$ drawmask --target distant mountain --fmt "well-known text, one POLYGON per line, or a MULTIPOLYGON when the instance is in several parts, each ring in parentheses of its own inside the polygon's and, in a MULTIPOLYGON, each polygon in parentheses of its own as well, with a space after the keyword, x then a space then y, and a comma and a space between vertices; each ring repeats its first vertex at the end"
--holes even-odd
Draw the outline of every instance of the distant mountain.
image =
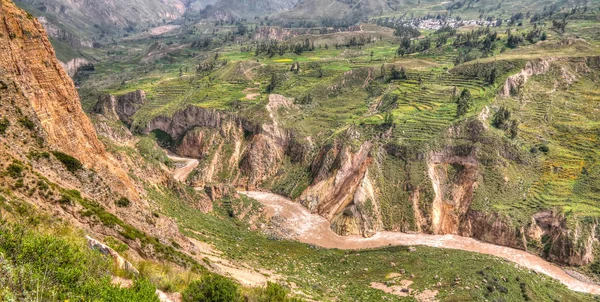
MULTIPOLYGON (((91 41, 96 41, 113 35, 117 33, 130 32, 137 30, 160 25, 181 17, 192 3, 187 0, 140 0, 133 3, 129 1, 112 0, 18 0, 17 4, 40 18, 51 37, 74 47, 81 46, 91 46, 91 41)), ((203 3, 210 3, 210 0, 206 1, 194 1, 195 7, 204 7, 203 3)))
POLYGON ((247 19, 251 18, 264 16, 293 9, 298 4, 299 0, 219 0, 213 5, 208 7, 199 14, 205 18, 224 20, 238 19, 243 18, 247 19))

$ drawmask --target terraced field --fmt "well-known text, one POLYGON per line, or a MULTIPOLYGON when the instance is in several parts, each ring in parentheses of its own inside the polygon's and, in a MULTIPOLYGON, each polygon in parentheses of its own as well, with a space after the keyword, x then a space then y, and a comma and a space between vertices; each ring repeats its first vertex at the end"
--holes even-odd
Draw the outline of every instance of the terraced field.
POLYGON ((592 71, 578 75, 574 80, 564 77, 564 70, 571 71, 574 63, 562 62, 549 73, 533 77, 527 85, 521 97, 501 101, 500 103, 514 108, 514 113, 521 122, 520 133, 523 148, 536 153, 540 161, 539 176, 528 189, 527 193, 522 203, 511 205, 515 208, 531 212, 551 208, 557 208, 569 215, 600 216, 600 211, 597 206, 600 196, 593 183, 597 181, 598 159, 598 125, 600 105, 600 96, 597 83, 598 71, 592 71), (540 151, 542 146, 547 146, 548 152, 540 151))

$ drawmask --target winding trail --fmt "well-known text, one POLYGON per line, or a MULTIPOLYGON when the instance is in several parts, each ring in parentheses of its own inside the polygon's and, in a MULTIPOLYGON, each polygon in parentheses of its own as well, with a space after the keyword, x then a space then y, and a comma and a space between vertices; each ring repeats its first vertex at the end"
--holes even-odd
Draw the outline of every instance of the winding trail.
POLYGON ((275 194, 263 192, 239 192, 261 202, 267 209, 268 217, 278 222, 279 226, 285 228, 285 233, 289 234, 287 239, 293 239, 305 243, 312 244, 326 248, 351 249, 363 249, 385 247, 392 245, 398 246, 421 245, 432 247, 454 249, 496 256, 513 262, 521 266, 549 276, 559 281, 572 290, 596 295, 600 295, 600 285, 592 284, 581 281, 569 275, 561 268, 537 256, 521 250, 486 243, 470 238, 452 235, 409 234, 396 232, 380 232, 369 238, 358 236, 339 236, 330 229, 329 222, 323 217, 310 213, 305 207, 286 198, 275 194))

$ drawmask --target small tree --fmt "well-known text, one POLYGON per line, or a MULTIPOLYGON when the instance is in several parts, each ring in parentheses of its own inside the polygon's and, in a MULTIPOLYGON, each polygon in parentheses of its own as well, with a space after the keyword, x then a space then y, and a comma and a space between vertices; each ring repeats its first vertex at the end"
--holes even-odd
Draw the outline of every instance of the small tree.
POLYGON ((493 115, 492 125, 497 128, 500 129, 506 130, 510 126, 508 122, 509 122, 511 115, 510 111, 504 107, 502 107, 493 115))
POLYGON ((457 117, 461 117, 465 115, 469 110, 472 106, 471 94, 469 90, 465 88, 466 89, 463 89, 460 96, 457 101, 457 117))
POLYGON ((243 300, 238 287, 233 281, 232 281, 222 276, 214 274, 210 274, 203 277, 201 280, 192 282, 183 293, 182 297, 184 302, 237 302, 243 300))
POLYGON ((277 78, 275 73, 272 73, 271 76, 270 82, 268 86, 267 87, 267 93, 270 93, 274 91, 277 86, 277 78))
POLYGON ((497 73, 497 69, 495 68, 493 68, 487 78, 487 81, 489 85, 493 85, 495 83, 498 76, 497 73))
POLYGON ((513 120, 510 127, 510 135, 511 139, 514 139, 518 137, 518 133, 519 129, 518 130, 519 125, 519 121, 515 120, 513 120))

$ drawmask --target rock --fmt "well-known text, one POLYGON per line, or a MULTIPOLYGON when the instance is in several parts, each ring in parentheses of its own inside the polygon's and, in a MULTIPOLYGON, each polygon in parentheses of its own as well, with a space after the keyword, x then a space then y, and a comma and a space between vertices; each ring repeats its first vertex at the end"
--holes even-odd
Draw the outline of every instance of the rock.
POLYGON ((116 264, 118 268, 132 273, 139 276, 139 271, 128 261, 125 259, 117 252, 111 248, 97 240, 89 236, 86 236, 87 241, 90 248, 97 250, 101 253, 112 257, 116 264))
POLYGON ((416 248, 411 246, 412 247, 408 247, 408 251, 411 252, 415 252, 418 250, 416 248))
POLYGON ((136 91, 117 96, 115 96, 108 94, 100 96, 93 110, 96 114, 101 114, 109 118, 117 119, 129 125, 133 122, 132 117, 141 107, 147 103, 145 91, 141 90, 136 91))

